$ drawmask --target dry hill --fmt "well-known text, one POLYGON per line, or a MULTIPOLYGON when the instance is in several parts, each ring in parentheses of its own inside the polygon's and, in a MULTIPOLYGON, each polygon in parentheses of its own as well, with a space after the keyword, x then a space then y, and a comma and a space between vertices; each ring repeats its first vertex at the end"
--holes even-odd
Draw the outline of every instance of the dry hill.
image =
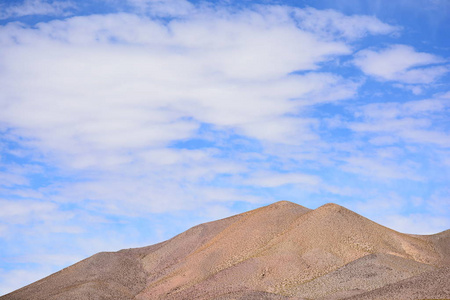
POLYGON ((435 235, 425 236, 403 234, 382 226, 336 204, 327 204, 314 210, 286 201, 281 201, 268 206, 224 219, 199 225, 165 242, 144 248, 122 250, 114 253, 100 253, 25 287, 0 298, 2 300, 20 299, 24 300, 129 299, 143 300, 148 299, 318 299, 423 299, 427 298, 450 299, 450 230, 435 235))

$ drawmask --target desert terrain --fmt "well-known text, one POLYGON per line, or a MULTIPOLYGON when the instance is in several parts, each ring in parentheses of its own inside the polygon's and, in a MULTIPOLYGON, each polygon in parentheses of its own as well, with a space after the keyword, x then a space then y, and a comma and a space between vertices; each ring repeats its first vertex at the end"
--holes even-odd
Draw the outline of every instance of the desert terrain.
POLYGON ((339 205, 329 203, 314 210, 286 201, 276 203, 224 219, 198 225, 164 242, 147 247, 99 253, 27 286, 1 297, 1 300, 22 300, 133 299, 137 300, 154 299, 228 299, 444 299, 450 299, 450 229, 434 235, 421 235, 403 234, 380 225, 339 205))

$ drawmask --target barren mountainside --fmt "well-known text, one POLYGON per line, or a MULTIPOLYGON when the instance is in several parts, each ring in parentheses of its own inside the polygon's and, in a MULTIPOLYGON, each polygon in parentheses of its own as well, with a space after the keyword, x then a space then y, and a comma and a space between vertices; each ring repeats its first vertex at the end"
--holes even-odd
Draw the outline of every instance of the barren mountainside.
POLYGON ((314 210, 286 201, 280 202, 224 219, 196 226, 164 242, 147 247, 123 250, 112 253, 100 253, 0 298, 2 300, 22 299, 33 300, 120 299, 221 299, 450 299, 450 230, 430 236, 403 234, 380 225, 336 204, 327 204, 314 210))

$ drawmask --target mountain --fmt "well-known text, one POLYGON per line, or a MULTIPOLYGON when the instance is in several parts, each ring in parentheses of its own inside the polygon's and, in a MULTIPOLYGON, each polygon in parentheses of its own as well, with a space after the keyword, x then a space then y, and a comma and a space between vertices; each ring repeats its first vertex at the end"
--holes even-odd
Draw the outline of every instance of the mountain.
POLYGON ((434 235, 414 235, 400 233, 380 225, 336 204, 326 204, 314 210, 286 201, 281 201, 271 205, 220 220, 196 226, 164 242, 147 247, 100 253, 0 298, 1 300, 24 299, 30 300, 123 299, 220 299, 389 299, 399 299, 450 298, 450 230, 434 235))

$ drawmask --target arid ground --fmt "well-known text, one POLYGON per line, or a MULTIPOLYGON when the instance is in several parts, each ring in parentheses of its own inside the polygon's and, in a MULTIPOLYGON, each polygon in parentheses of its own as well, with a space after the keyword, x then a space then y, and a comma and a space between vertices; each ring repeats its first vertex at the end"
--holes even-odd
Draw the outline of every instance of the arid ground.
POLYGON ((400 233, 373 222, 337 204, 326 204, 314 210, 286 201, 280 202, 224 219, 196 226, 167 241, 147 247, 123 250, 112 253, 99 253, 43 279, 0 298, 6 300, 19 299, 23 300, 132 299, 297 299, 450 299, 450 229, 434 235, 414 235, 400 233))

